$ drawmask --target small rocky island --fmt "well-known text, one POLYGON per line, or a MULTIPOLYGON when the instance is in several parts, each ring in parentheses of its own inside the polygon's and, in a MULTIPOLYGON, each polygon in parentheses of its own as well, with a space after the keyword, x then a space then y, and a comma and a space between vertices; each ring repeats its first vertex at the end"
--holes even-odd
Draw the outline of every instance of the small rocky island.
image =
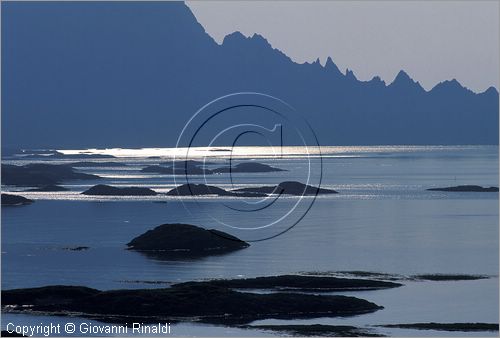
POLYGON ((33 200, 28 199, 22 196, 16 195, 6 194, 2 193, 1 196, 1 205, 6 206, 16 206, 25 205, 33 203, 33 200))
POLYGON ((221 188, 214 186, 202 184, 195 184, 187 183, 189 184, 184 184, 177 187, 167 192, 167 195, 174 196, 181 196, 202 195, 230 196, 233 194, 221 188))
POLYGON ((237 250, 247 248, 249 244, 227 233, 213 229, 209 230, 196 226, 187 224, 163 224, 133 239, 127 244, 128 249, 161 255, 182 256, 205 256, 226 253, 237 250))
POLYGON ((148 188, 136 187, 125 187, 121 188, 101 184, 92 187, 80 194, 86 195, 99 196, 154 196, 158 194, 157 192, 148 188))
POLYGON ((95 175, 76 172, 73 168, 67 165, 57 165, 33 163, 22 166, 2 164, 2 184, 21 186, 39 186, 56 185, 68 180, 93 180, 101 178, 95 175))
POLYGON ((276 186, 265 186, 257 187, 243 188, 232 190, 233 192, 237 192, 273 194, 284 194, 300 196, 306 195, 329 194, 337 194, 338 192, 334 190, 328 189, 319 188, 304 184, 299 182, 293 181, 286 181, 282 182, 276 186))
POLYGON ((499 192, 499 188, 497 187, 484 187, 476 185, 459 185, 461 186, 457 186, 438 188, 430 188, 426 190, 430 191, 434 191, 451 192, 499 192))
POLYGON ((212 196, 210 195, 220 196, 243 197, 267 197, 268 194, 239 191, 227 191, 221 188, 214 186, 202 184, 192 184, 190 183, 181 185, 167 192, 167 195, 174 196, 201 196, 205 195, 212 196))
POLYGON ((244 162, 233 166, 228 167, 224 167, 218 168, 213 170, 214 173, 256 173, 277 172, 286 171, 286 170, 270 166, 269 165, 256 162, 244 162))
POLYGON ((261 173, 287 171, 286 170, 274 167, 264 164, 256 162, 245 162, 232 166, 227 166, 211 169, 204 167, 207 165, 213 165, 213 162, 206 162, 191 160, 187 160, 185 161, 181 161, 160 163, 160 165, 152 165, 141 169, 141 172, 162 174, 169 175, 207 175, 227 173, 261 173))

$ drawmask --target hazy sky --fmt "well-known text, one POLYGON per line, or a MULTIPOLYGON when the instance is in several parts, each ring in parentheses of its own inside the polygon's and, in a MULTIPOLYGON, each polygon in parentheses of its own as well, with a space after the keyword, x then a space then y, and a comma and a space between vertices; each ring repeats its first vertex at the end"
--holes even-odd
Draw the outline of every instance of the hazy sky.
POLYGON ((225 35, 237 30, 248 36, 258 33, 266 37, 273 47, 280 49, 297 62, 313 61, 319 57, 323 65, 329 55, 344 73, 346 68, 352 69, 359 79, 367 80, 378 74, 385 82, 391 82, 401 68, 428 90, 442 80, 456 78, 465 86, 475 91, 482 91, 491 86, 499 87, 499 1, 493 1, 349 1, 307 1, 254 1, 192 1, 187 3, 199 21, 216 41, 220 43, 225 35))

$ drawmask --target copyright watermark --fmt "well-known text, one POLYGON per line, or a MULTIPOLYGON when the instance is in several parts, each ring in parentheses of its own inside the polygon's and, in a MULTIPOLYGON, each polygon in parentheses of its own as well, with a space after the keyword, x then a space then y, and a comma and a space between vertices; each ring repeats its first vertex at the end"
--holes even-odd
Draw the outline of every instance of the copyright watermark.
POLYGON ((314 131, 301 114, 290 105, 279 98, 261 93, 244 92, 227 95, 212 101, 197 111, 185 125, 179 136, 176 147, 185 150, 176 152, 183 155, 174 158, 174 165, 182 166, 185 174, 174 176, 176 185, 193 189, 189 201, 181 200, 186 208, 193 214, 206 216, 213 221, 238 232, 238 237, 248 242, 265 240, 279 236, 292 228, 302 220, 314 203, 317 194, 310 194, 311 189, 320 189, 322 175, 322 163, 320 147, 314 131), (199 147, 211 149, 202 156, 203 164, 208 164, 215 159, 226 159, 227 169, 215 176, 211 170, 203 170, 197 175, 190 174, 187 163, 194 158, 199 159, 199 147), (205 199, 194 191, 201 183, 214 191, 223 186, 227 191, 226 198, 216 200, 219 206, 207 207, 200 202, 205 199), (265 192, 253 196, 249 193, 239 195, 234 192, 245 191, 249 178, 253 189, 260 189, 265 192), (238 169, 252 167, 252 164, 271 171, 243 171, 238 169), (300 151, 299 162, 295 151, 300 151), (259 153, 259 149, 265 149, 265 154, 259 153))
POLYGON ((10 334, 16 333, 25 336, 43 336, 47 337, 51 336, 78 335, 153 335, 167 335, 171 334, 171 323, 146 324, 142 323, 124 323, 123 325, 109 324, 98 324, 90 322, 75 323, 69 322, 64 324, 58 323, 57 324, 51 323, 46 324, 42 323, 34 325, 23 325, 10 322, 6 325, 5 330, 10 334))

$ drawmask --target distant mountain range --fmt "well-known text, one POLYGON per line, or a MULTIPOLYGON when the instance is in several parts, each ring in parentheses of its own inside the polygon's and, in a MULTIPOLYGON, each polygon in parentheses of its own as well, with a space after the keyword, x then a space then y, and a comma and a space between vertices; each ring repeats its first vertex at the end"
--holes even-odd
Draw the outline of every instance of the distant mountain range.
POLYGON ((402 70, 390 85, 376 77, 369 81, 359 81, 352 71, 341 72, 330 57, 324 67, 318 62, 299 64, 280 51, 272 47, 265 38, 257 34, 248 38, 238 32, 228 35, 220 46, 208 35, 185 4, 180 2, 2 2, 2 145, 14 147, 125 147, 174 146, 180 131, 191 115, 203 105, 220 96, 239 91, 263 92, 283 99, 302 112, 316 133, 321 145, 422 144, 498 144, 499 108, 498 91, 492 87, 481 93, 474 93, 455 80, 445 81, 426 91, 402 70))

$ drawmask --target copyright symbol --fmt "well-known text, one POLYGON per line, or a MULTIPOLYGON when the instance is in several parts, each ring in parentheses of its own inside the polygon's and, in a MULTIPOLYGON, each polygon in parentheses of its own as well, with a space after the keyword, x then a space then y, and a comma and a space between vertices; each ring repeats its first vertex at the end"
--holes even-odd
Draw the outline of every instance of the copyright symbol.
MULTIPOLYGON (((256 176, 265 181, 267 186, 277 187, 282 183, 293 183, 298 182, 308 186, 320 187, 322 175, 322 164, 320 147, 316 135, 303 116, 287 103, 275 97, 263 93, 241 92, 220 97, 210 102, 197 111, 184 126, 178 138, 176 146, 178 156, 174 157, 174 162, 186 163, 192 157, 199 157, 198 149, 205 147, 209 149, 221 146, 226 154, 219 157, 229 161, 229 172, 210 176, 204 169, 201 173, 202 177, 196 175, 190 176, 185 168, 185 175, 174 175, 174 181, 176 185, 204 184, 208 186, 215 180, 217 185, 226 178, 225 186, 235 190, 242 182, 238 182, 243 176, 232 172, 233 164, 253 155, 237 155, 238 146, 249 144, 266 146, 271 152, 262 158, 266 160, 282 160, 285 147, 290 151, 298 146, 304 153, 304 162, 295 162, 293 167, 289 166, 289 170, 279 170, 279 174, 271 174, 256 176)), ((196 200, 196 194, 192 194, 195 199, 186 203, 181 199, 186 209, 194 215, 204 214, 204 218, 234 230, 241 239, 248 242, 267 240, 281 235, 299 223, 311 208, 316 196, 305 196, 305 190, 296 194, 296 198, 288 198, 280 193, 274 193, 264 196, 229 198, 220 202, 220 207, 208 208, 202 203, 204 199, 196 200), (243 214, 245 219, 251 218, 251 222, 242 222, 243 214)), ((209 161, 213 160, 214 154, 202 157, 203 162, 209 157, 209 161)))
POLYGON ((67 323, 66 325, 65 323, 65 332, 71 334, 75 332, 75 324, 71 323, 67 323))

